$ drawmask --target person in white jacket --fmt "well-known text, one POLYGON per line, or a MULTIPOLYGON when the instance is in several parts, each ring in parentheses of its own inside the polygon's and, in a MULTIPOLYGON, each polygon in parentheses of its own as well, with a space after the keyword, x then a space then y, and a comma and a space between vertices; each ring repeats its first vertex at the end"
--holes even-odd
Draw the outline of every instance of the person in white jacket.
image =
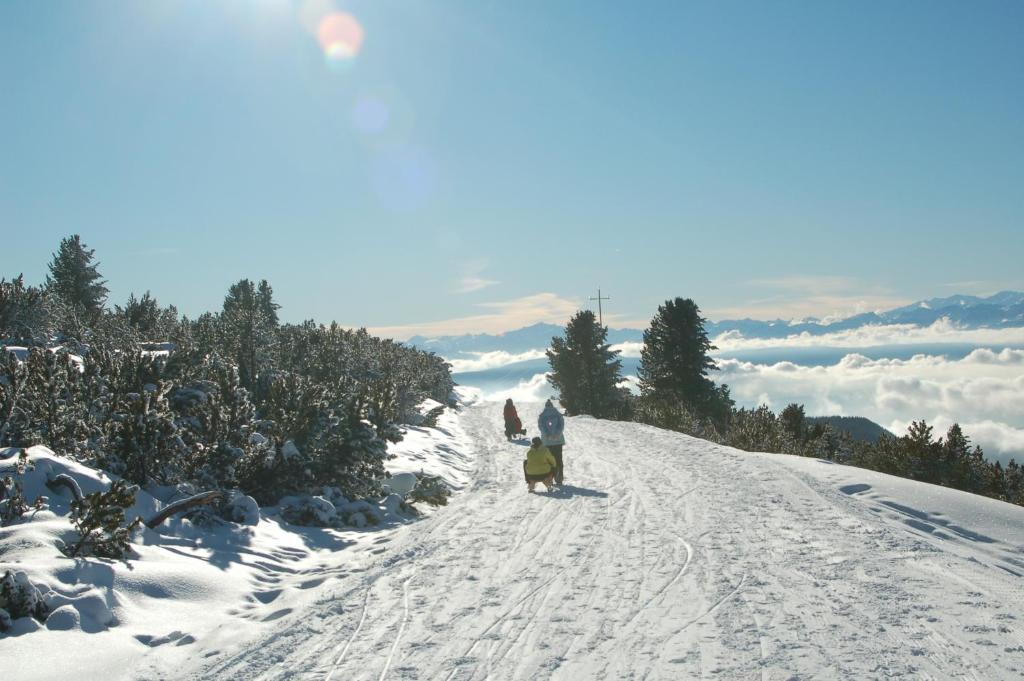
POLYGON ((550 450, 556 461, 555 483, 562 486, 564 469, 562 451, 565 441, 563 432, 564 428, 564 418, 549 398, 538 420, 538 426, 542 443, 550 450))

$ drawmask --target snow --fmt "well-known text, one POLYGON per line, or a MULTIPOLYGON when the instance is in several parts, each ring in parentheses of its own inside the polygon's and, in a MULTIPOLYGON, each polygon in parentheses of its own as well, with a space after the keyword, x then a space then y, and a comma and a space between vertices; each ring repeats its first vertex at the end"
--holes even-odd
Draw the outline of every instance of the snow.
POLYGON ((497 407, 484 403, 465 414, 463 428, 478 448, 473 482, 445 509, 399 533, 384 559, 338 585, 335 595, 278 631, 204 667, 203 678, 428 678, 432 679, 811 678, 1019 678, 1024 671, 1024 603, 1020 573, 1024 567, 1024 509, 966 494, 809 459, 781 455, 749 454, 645 426, 574 418, 567 423, 566 486, 549 494, 526 495, 519 465, 524 450, 503 440, 497 407))
MULTIPOLYGON (((14 660, 14 679, 57 678, 51 668, 30 666, 55 658, 84 678, 137 679, 444 679, 931 678, 1012 679, 1024 676, 1024 507, 813 459, 747 453, 646 426, 579 417, 566 420, 566 485, 550 493, 527 494, 520 465, 525 449, 504 439, 499 404, 481 402, 458 413, 447 410, 436 429, 410 429, 389 469, 394 473, 427 470, 458 483, 461 493, 422 520, 359 531, 290 527, 265 509, 258 525, 209 531, 172 520, 158 533, 147 531, 132 564, 74 560, 43 553, 68 526, 44 510, 35 521, 0 529, 0 571, 13 564, 42 589, 58 590, 67 603, 51 627, 0 639, 2 656, 14 660), (102 621, 102 604, 114 617, 110 625, 86 634, 85 620, 102 621)), ((366 507, 325 493, 323 499, 356 515, 366 507)), ((524 422, 535 421, 541 405, 520 405, 524 422)))
MULTIPOLYGON (((233 494, 229 504, 238 522, 201 527, 174 516, 155 530, 142 530, 133 545, 137 555, 130 562, 66 558, 57 548, 76 536, 66 516, 71 501, 68 491, 53 492, 44 485, 48 475, 71 474, 86 494, 110 486, 109 476, 60 456, 41 446, 28 450, 35 469, 26 475, 26 497, 48 496, 49 508, 32 513, 22 521, 0 529, 0 575, 9 570, 23 573, 41 592, 52 610, 44 625, 26 617, 15 620, 13 630, 0 636, 0 652, 6 677, 20 681, 50 680, 71 674, 82 679, 179 679, 202 673, 202 666, 240 649, 247 642, 270 636, 290 617, 302 617, 327 598, 336 609, 349 606, 333 599, 337 586, 379 560, 392 538, 415 520, 399 516, 401 498, 385 497, 379 505, 362 500, 350 501, 332 492, 318 499, 368 529, 299 527, 286 523, 276 508, 259 509, 247 495, 233 494), (370 524, 371 514, 381 525, 370 524)), ((467 480, 471 453, 457 449, 467 442, 454 412, 441 416, 439 429, 419 429, 417 439, 424 446, 444 448, 443 459, 457 463, 458 471, 446 472, 443 464, 432 460, 427 468, 453 480, 467 480)), ((151 516, 164 502, 142 491, 129 515, 151 516)), ((398 464, 428 459, 407 442, 398 464)), ((0 472, 14 462, 15 450, 0 450, 0 472)), ((153 491, 172 502, 173 487, 153 491)), ((433 510, 420 508, 428 518, 433 510)))

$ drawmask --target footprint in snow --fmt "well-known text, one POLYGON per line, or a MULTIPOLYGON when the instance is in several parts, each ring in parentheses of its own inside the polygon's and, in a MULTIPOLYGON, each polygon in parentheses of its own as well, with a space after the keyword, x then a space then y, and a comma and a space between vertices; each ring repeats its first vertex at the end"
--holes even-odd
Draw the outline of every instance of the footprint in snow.
POLYGON ((289 614, 292 612, 292 608, 283 608, 285 609, 278 610, 268 615, 261 620, 263 622, 268 622, 276 620, 289 614))
POLYGON ((262 592, 257 592, 251 595, 256 599, 262 603, 268 604, 278 598, 283 591, 280 589, 271 590, 262 592))

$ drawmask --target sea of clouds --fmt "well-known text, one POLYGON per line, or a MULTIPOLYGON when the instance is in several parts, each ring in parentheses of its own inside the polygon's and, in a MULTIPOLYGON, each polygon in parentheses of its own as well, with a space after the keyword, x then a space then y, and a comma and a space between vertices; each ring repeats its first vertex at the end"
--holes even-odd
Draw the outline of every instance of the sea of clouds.
MULTIPOLYGON (((990 458, 1005 461, 1024 458, 1024 342, 1024 328, 963 330, 941 321, 929 327, 898 325, 868 327, 822 336, 799 335, 781 339, 746 339, 730 333, 713 340, 721 351, 734 356, 717 359, 719 371, 712 373, 714 381, 728 384, 737 405, 751 407, 764 403, 777 412, 791 402, 803 404, 808 415, 836 415, 865 416, 897 434, 904 434, 911 421, 923 419, 934 426, 938 436, 956 421, 990 458), (789 348, 795 352, 808 347, 841 348, 836 362, 817 365, 787 361, 760 362, 735 357, 735 353, 771 348, 789 348), (929 345, 929 352, 911 355, 903 359, 866 357, 862 349, 879 346, 929 345), (960 357, 933 352, 935 344, 968 344, 981 346, 960 357)), ((524 353, 478 353, 453 363, 457 371, 474 371, 507 376, 509 380, 492 384, 484 393, 485 400, 539 401, 554 394, 544 372, 543 350, 524 353), (520 362, 526 371, 512 374, 508 368, 520 362)), ((625 343, 614 347, 634 366, 643 344, 625 343)), ((635 371, 626 370, 628 384, 635 388, 635 371)))

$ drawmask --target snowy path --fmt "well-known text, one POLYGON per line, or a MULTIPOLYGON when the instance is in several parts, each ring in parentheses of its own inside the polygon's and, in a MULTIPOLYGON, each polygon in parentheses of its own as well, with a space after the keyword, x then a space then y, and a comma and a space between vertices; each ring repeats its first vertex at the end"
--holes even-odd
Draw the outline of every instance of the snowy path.
MULTIPOLYGON (((461 424, 478 445, 478 466, 473 484, 434 517, 398 532, 385 553, 304 612, 283 618, 276 634, 206 668, 199 677, 214 679, 657 679, 924 678, 1009 679, 1024 675, 1024 547, 900 505, 872 498, 871 486, 892 479, 867 472, 857 474, 869 483, 842 486, 845 468, 814 461, 743 453, 648 427, 575 418, 567 423, 566 486, 557 493, 528 495, 520 473, 524 447, 504 442, 492 405, 467 409, 461 424)), ((1021 537, 1024 512, 986 500, 1008 519, 1007 537, 1021 537)), ((533 425, 537 415, 527 410, 523 421, 533 425)), ((339 551, 338 562, 354 560, 339 551)))

